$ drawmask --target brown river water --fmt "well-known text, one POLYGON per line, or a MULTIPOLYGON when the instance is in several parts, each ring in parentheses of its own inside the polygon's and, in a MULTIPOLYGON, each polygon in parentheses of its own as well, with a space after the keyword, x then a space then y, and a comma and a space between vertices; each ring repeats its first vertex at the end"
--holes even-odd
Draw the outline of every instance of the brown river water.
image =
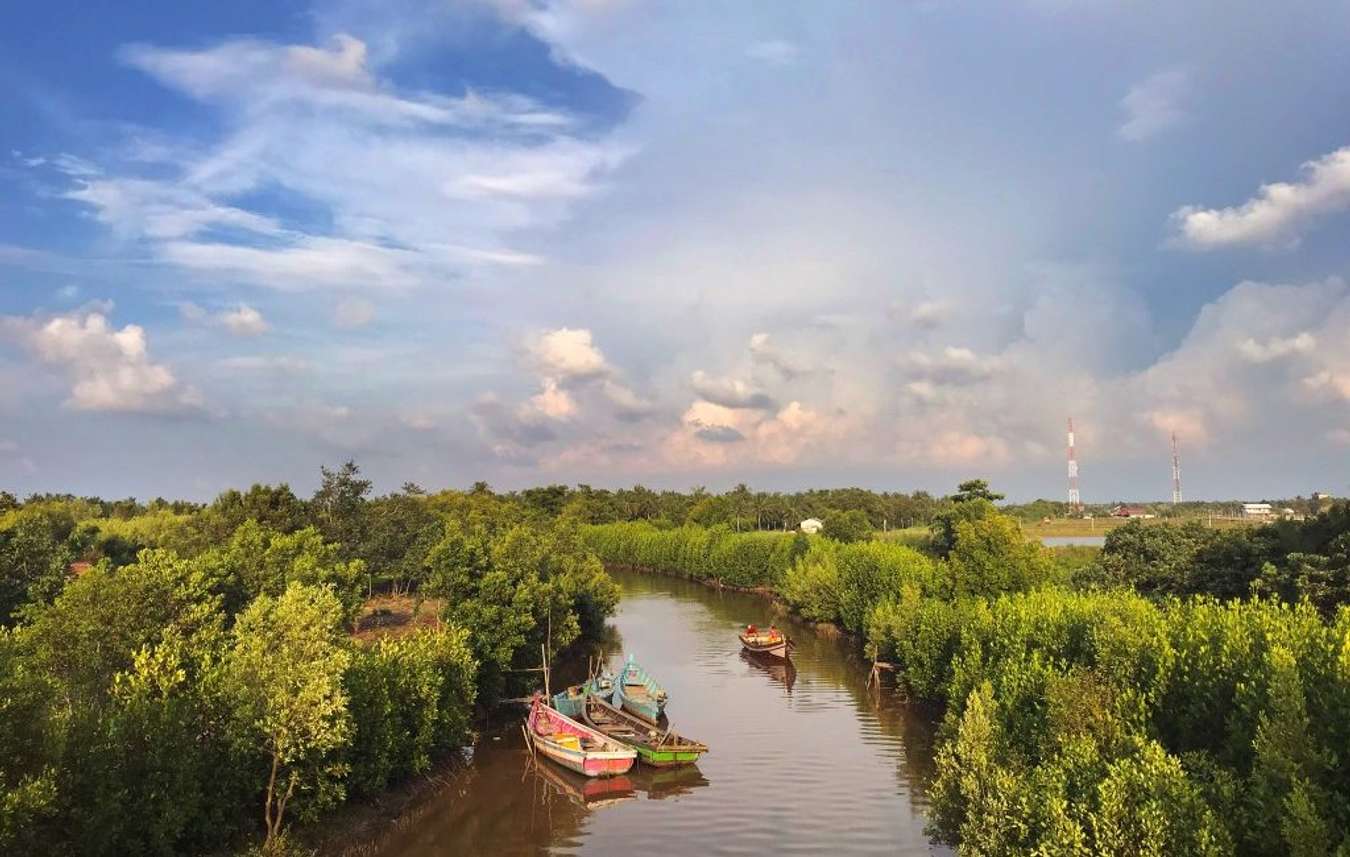
POLYGON ((751 594, 717 591, 682 579, 619 572, 623 596, 602 653, 614 668, 630 652, 668 689, 668 715, 678 732, 711 746, 696 768, 657 770, 636 766, 626 777, 590 781, 544 760, 532 761, 515 720, 483 736, 470 762, 362 852, 380 857, 432 857, 436 855, 622 855, 628 857, 671 855, 907 855, 951 853, 924 836, 925 786, 932 774, 932 726, 922 712, 906 704, 887 678, 880 692, 866 688, 867 666, 846 641, 819 636, 812 626, 773 614, 770 601, 751 594), (773 619, 798 643, 791 669, 742 656, 736 631, 748 623, 766 624, 773 619))

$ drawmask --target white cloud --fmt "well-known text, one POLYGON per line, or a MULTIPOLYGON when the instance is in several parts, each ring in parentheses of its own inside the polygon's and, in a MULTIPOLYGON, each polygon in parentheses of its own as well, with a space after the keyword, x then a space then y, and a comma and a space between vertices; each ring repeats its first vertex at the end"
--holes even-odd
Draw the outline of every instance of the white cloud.
POLYGON ((1290 355, 1311 353, 1316 347, 1318 340, 1310 333, 1305 331, 1291 337, 1273 337, 1262 343, 1253 338, 1247 338, 1240 343, 1238 348, 1243 357, 1253 363, 1267 363, 1290 355))
POLYGON ((577 412, 577 406, 575 401, 568 392, 560 388, 556 380, 551 378, 543 380, 543 388, 541 392, 530 398, 525 407, 546 417, 556 420, 564 420, 572 418, 577 412))
POLYGON ((553 378, 567 380, 599 377, 608 374, 611 370, 599 348, 593 342, 591 331, 587 329, 560 328, 539 334, 527 346, 529 356, 542 375, 553 378))
POLYGON ((798 358, 785 352, 772 341, 769 332, 756 332, 750 337, 749 348, 752 360, 775 368, 786 380, 792 380, 810 371, 810 367, 798 358))
POLYGON ((154 176, 146 176, 144 159, 129 158, 121 169, 81 170, 76 163, 63 168, 75 185, 65 196, 90 207, 97 219, 125 239, 145 242, 156 258, 208 278, 228 278, 279 289, 334 288, 406 288, 482 270, 540 265, 539 255, 506 245, 517 230, 561 222, 577 201, 594 196, 602 181, 631 151, 596 136, 567 113, 546 109, 519 94, 468 92, 451 96, 399 89, 380 77, 362 40, 341 33, 325 46, 279 44, 256 39, 234 39, 198 50, 176 50, 140 45, 123 50, 123 60, 165 85, 217 110, 223 134, 208 144, 177 145, 169 141, 151 146, 154 176), (247 195, 264 187, 296 194, 327 217, 283 222, 250 209, 247 195))
POLYGON ((1119 136, 1130 141, 1141 141, 1154 136, 1180 123, 1187 116, 1183 105, 1190 88, 1188 76, 1183 70, 1171 70, 1158 73, 1133 86, 1120 102, 1127 117, 1118 130, 1119 136))
POLYGON ((376 313, 376 308, 370 301, 359 298, 348 298, 339 302, 335 308, 334 315, 334 325, 341 329, 354 329, 366 326, 374 320, 376 313))
POLYGON ((935 386, 954 386, 969 385, 990 378, 999 368, 999 360, 995 357, 983 357, 964 347, 947 346, 937 353, 932 355, 921 352, 913 352, 902 362, 911 374, 935 386))
POLYGON ((916 327, 925 330, 932 330, 941 326, 950 317, 951 309, 949 304, 939 301, 925 300, 915 304, 908 310, 907 317, 909 322, 916 327))
POLYGON ((103 313, 87 312, 43 318, 35 317, 0 317, 0 331, 17 341, 43 363, 64 370, 72 385, 66 405, 76 410, 159 413, 199 409, 202 404, 201 397, 194 389, 179 382, 170 368, 151 359, 144 330, 139 325, 127 325, 119 330, 112 328, 103 313))
POLYGON ((259 311, 249 305, 241 304, 235 309, 224 312, 219 317, 220 321, 229 332, 237 336, 246 337, 254 337, 265 333, 270 327, 259 311))
POLYGON ((708 402, 730 408, 744 408, 764 410, 776 410, 778 406, 772 397, 739 379, 713 377, 700 370, 693 373, 690 384, 695 393, 708 402))
POLYGON ((1225 246, 1248 245, 1297 245, 1299 238, 1298 231, 1315 220, 1350 208, 1350 147, 1345 147, 1303 165, 1304 179, 1294 183, 1279 182, 1261 186, 1257 195, 1240 206, 1220 209, 1204 209, 1194 206, 1186 206, 1173 213, 1172 220, 1181 242, 1195 249, 1212 249, 1225 246))

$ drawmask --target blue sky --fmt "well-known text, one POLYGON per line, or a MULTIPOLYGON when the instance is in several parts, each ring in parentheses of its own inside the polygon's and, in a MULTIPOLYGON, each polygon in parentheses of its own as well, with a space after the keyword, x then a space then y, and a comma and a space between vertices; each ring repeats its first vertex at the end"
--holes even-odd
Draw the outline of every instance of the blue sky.
POLYGON ((1167 435, 1180 437, 1186 493, 1196 498, 1350 493, 1350 314, 1350 12, 1343 3, 1302 3, 1296 13, 1260 2, 762 3, 648 3, 637 0, 413 2, 30 5, 15 8, 0 39, 0 483, 12 490, 204 497, 263 479, 312 488, 319 464, 355 457, 380 486, 552 483, 788 487, 843 484, 946 491, 961 477, 986 476, 1018 498, 1064 494, 1063 421, 1075 417, 1085 500, 1168 496, 1167 435))

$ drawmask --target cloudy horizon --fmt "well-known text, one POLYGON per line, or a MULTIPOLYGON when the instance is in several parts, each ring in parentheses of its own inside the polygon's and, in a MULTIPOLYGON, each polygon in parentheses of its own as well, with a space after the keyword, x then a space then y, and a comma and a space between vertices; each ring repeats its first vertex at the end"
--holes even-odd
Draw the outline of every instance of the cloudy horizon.
POLYGON ((432 487, 572 483, 783 490, 844 485, 948 493, 961 478, 984 477, 1016 499, 1065 496, 1064 422, 1074 418, 1085 502, 1170 496, 1169 435, 1177 434, 1188 500, 1350 493, 1350 118, 1334 107, 1350 97, 1350 6, 1323 1, 1294 13, 1259 3, 1129 4, 1028 0, 991 8, 953 4, 651 4, 640 0, 317 0, 168 13, 25 7, 0 41, 0 135, 0 489, 207 499, 224 488, 285 481, 306 493, 323 465, 354 457, 383 492, 410 480, 432 487))

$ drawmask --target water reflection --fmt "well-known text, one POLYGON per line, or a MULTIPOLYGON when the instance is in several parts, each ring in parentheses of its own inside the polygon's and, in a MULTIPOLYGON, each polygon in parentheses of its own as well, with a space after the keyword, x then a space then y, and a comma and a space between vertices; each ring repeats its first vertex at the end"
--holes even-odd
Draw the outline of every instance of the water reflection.
POLYGON ((743 649, 740 653, 740 658, 755 668, 765 673, 773 680, 783 685, 790 695, 797 673, 796 666, 790 658, 786 660, 749 652, 743 649))
MULTIPOLYGON (((676 729, 711 746, 696 767, 665 770, 636 767, 621 781, 595 784, 541 760, 531 764, 515 718, 482 742, 471 765, 413 817, 363 853, 394 857, 471 854, 627 855, 738 854, 814 855, 927 854, 937 852, 924 834, 925 784, 931 776, 931 723, 896 695, 889 680, 879 691, 867 687, 867 666, 848 643, 819 634, 813 626, 782 615, 773 620, 798 643, 791 664, 742 657, 737 631, 772 609, 763 599, 740 593, 714 591, 685 580, 616 573, 624 592, 610 637, 591 654, 617 667, 630 652, 666 686, 670 700, 667 712, 676 729)), ((555 688, 585 677, 584 657, 567 673, 554 676, 555 688)))

